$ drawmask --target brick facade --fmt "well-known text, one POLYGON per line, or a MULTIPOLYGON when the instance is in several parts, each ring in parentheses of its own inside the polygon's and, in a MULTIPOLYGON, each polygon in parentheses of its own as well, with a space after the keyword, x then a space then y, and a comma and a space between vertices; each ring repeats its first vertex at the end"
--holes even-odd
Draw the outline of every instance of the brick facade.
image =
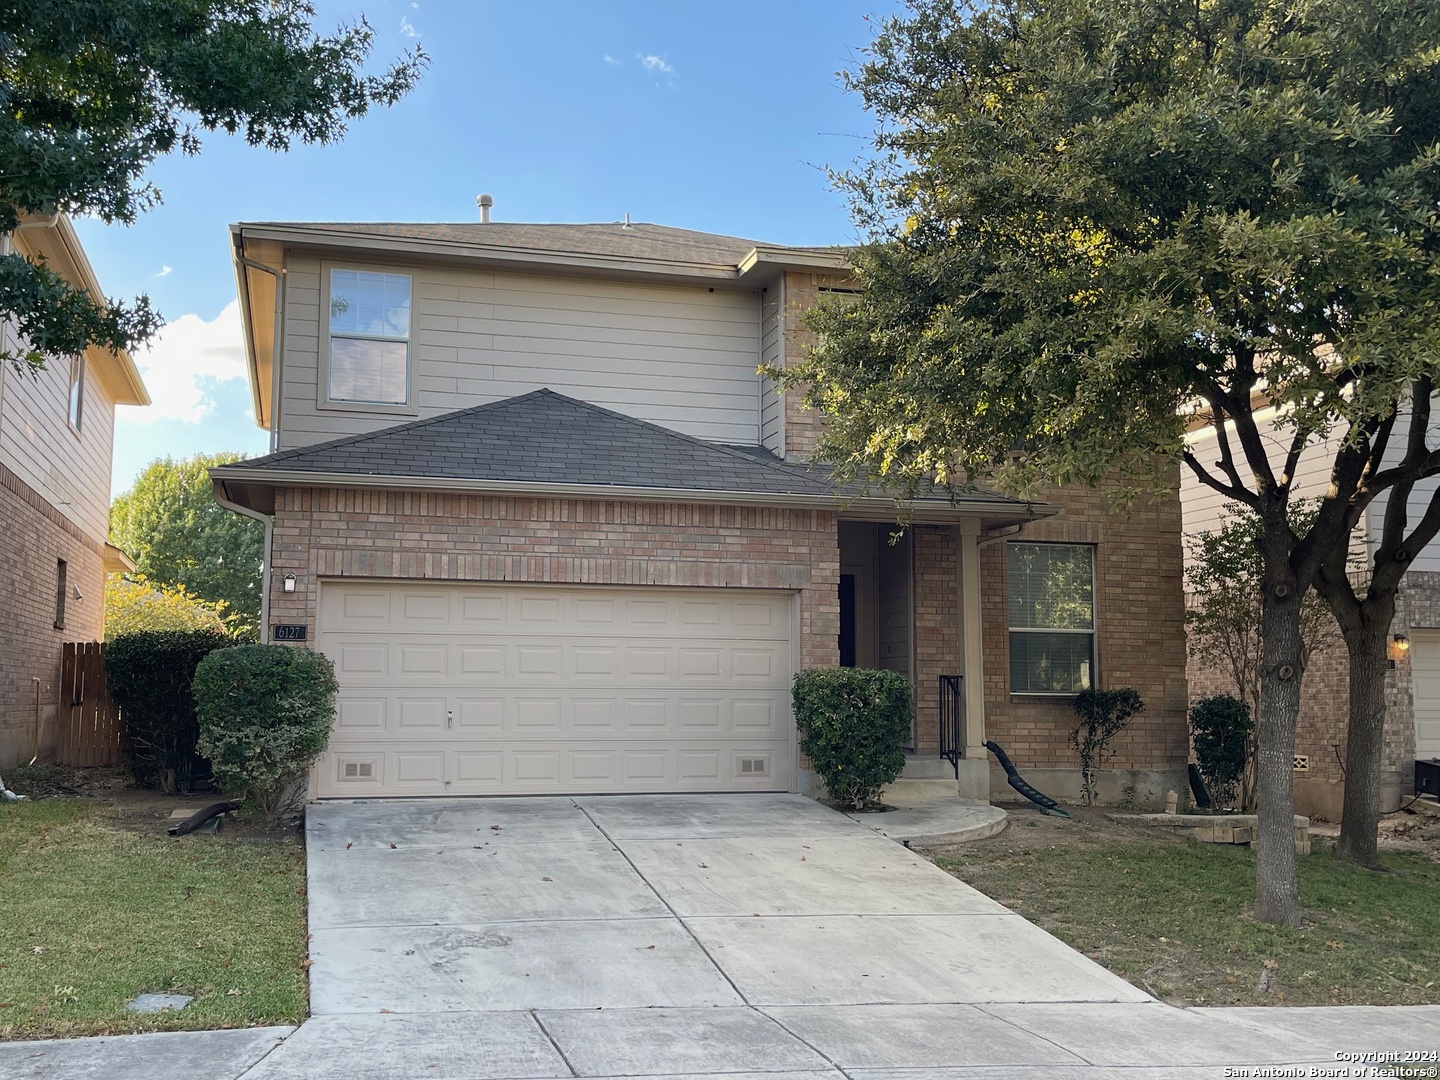
MULTIPOLYGON (((1105 767, 1119 769, 1183 769, 1188 756, 1187 704, 1180 504, 1175 494, 1153 503, 1137 501, 1128 517, 1109 510, 1110 485, 1092 489, 1076 485, 1043 492, 1041 500, 1063 507, 1061 516, 1027 524, 1019 540, 1096 544, 1097 686, 1106 689, 1133 687, 1147 707, 1114 742, 1115 753, 1105 767)), ((1005 542, 997 542, 981 548, 986 735, 1003 746, 1020 768, 1079 768, 1067 737, 1076 720, 1068 699, 1010 694, 1009 681, 1009 640, 1005 542)))
POLYGON ((0 619, 0 768, 35 754, 38 684, 42 747, 52 738, 57 699, 61 645, 68 641, 93 641, 102 637, 104 580, 102 548, 10 470, 0 464, 0 516, 7 524, 6 554, 0 561, 0 596, 6 597, 4 617, 0 619), (68 586, 79 589, 83 599, 67 598, 64 629, 55 628, 57 563, 66 560, 68 586))
POLYGON ((916 753, 934 755, 939 750, 939 676, 960 673, 959 599, 954 530, 947 526, 915 525, 914 530, 914 661, 916 705, 916 753))
MULTIPOLYGON (((1337 633, 1337 641, 1311 654, 1303 677, 1295 752, 1306 759, 1307 768, 1294 773, 1296 812, 1333 821, 1341 819, 1344 791, 1344 761, 1347 753, 1349 702, 1347 650, 1337 633)), ((1387 673, 1385 690, 1387 707, 1381 777, 1382 809, 1392 810, 1413 787, 1413 763, 1415 756, 1415 728, 1412 673, 1408 656, 1392 651, 1395 666, 1387 673)), ((1403 578, 1391 633, 1406 633, 1415 628, 1440 627, 1440 573, 1411 571, 1403 578)), ((1191 701, 1214 694, 1237 694, 1233 681, 1222 671, 1204 667, 1192 658, 1188 668, 1191 701)))
MULTIPOLYGON (((809 273, 787 272, 784 279, 784 294, 787 308, 784 323, 784 354, 788 366, 804 358, 807 351, 815 342, 815 336, 804 324, 804 313, 816 304, 822 287, 842 284, 845 279, 841 276, 809 273)), ((784 394, 785 426, 785 454, 787 458, 809 460, 823 429, 823 416, 803 406, 804 389, 792 386, 784 394)))
POLYGON ((834 512, 680 504, 653 504, 386 491, 287 489, 277 492, 272 563, 271 623, 306 623, 313 641, 319 579, 340 577, 472 581, 722 587, 794 590, 800 593, 802 663, 806 668, 837 665, 839 556, 834 512), (287 572, 298 577, 295 593, 280 591, 287 572))

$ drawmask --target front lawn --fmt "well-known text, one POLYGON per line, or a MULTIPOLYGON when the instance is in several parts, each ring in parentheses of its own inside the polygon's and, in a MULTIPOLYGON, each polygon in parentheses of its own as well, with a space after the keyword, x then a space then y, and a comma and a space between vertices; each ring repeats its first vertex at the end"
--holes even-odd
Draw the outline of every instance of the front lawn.
POLYGON ((216 1028, 299 1022, 306 1014, 304 855, 296 842, 230 839, 222 835, 170 839, 157 827, 140 831, 125 827, 100 800, 55 799, 0 805, 0 1040, 164 1030, 216 1028), (182 1011, 142 1015, 125 1010, 126 1000, 144 991, 193 994, 196 999, 182 1011))
POLYGON ((1297 930, 1259 924, 1250 916, 1254 889, 1254 854, 1246 848, 1169 839, 1091 819, 1037 822, 1030 811, 1019 810, 1003 833, 989 840, 931 852, 938 864, 1130 981, 1174 1004, 1235 1005, 1419 1004, 1440 1002, 1440 862, 1423 855, 1384 854, 1389 873, 1372 873, 1335 861, 1326 845, 1299 860, 1303 928, 1297 930))

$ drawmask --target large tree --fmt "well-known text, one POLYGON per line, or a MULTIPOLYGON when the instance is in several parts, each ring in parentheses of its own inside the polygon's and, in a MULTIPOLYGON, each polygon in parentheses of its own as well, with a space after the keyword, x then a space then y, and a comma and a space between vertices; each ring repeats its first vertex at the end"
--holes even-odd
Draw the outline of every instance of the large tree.
POLYGON ((909 12, 885 23, 849 82, 880 121, 869 161, 838 178, 872 239, 854 254, 862 296, 820 305, 811 320, 822 342, 807 361, 779 376, 831 417, 818 453, 847 472, 914 486, 933 476, 959 487, 983 479, 1022 493, 1047 482, 1092 482, 1123 475, 1127 492, 1172 491, 1180 462, 1209 487, 1248 507, 1261 521, 1263 651, 1258 761, 1260 835, 1255 912, 1262 921, 1299 924, 1293 824, 1292 760, 1302 667, 1300 602, 1379 492, 1433 472, 1440 463, 1422 438, 1391 441, 1400 408, 1426 403, 1440 350, 1440 6, 1429 0, 1028 0, 961 6, 949 0, 914 0, 909 12), (1303 449, 1338 431, 1330 484, 1307 529, 1291 526, 1292 485, 1303 449), (1215 427, 1214 453, 1188 449, 1183 414, 1197 414, 1215 427), (1266 437, 1272 423, 1282 435, 1276 453, 1266 437))
MULTIPOLYGON (((326 37, 313 31, 314 8, 299 0, 0 0, 0 233, 10 233, 26 216, 83 213, 126 224, 160 200, 160 192, 143 178, 154 158, 172 152, 199 153, 201 131, 240 134, 251 144, 284 151, 294 142, 329 143, 342 137, 348 120, 362 116, 374 105, 392 105, 414 85, 426 61, 418 47, 380 75, 362 72, 374 35, 363 19, 326 37)), ((143 345, 161 325, 147 298, 109 304, 74 288, 51 269, 12 252, 0 256, 0 315, 14 320, 29 348, 0 355, 19 370, 42 368, 46 357, 78 353, 90 344, 123 350, 143 345)))
POLYGON ((225 602, 224 614, 240 621, 237 632, 258 626, 261 603, 264 524, 225 509, 215 502, 208 468, 244 459, 239 453, 197 455, 177 461, 169 457, 153 462, 137 479, 131 489, 114 499, 111 514, 111 541, 134 560, 138 571, 154 585, 174 587, 208 603, 225 602))

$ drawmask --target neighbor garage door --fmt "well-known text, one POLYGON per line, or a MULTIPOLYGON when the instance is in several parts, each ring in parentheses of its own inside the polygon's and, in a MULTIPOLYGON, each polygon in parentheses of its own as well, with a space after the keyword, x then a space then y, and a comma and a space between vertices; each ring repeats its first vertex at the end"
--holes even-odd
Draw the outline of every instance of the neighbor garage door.
POLYGON ((334 662, 340 686, 337 720, 329 751, 319 765, 318 794, 325 796, 787 790, 793 771, 789 689, 796 651, 792 594, 733 590, 325 582, 320 591, 320 647, 334 662))
POLYGON ((1416 729, 1416 744, 1415 755, 1417 759, 1440 758, 1440 629, 1410 629, 1413 684, 1413 705, 1416 729))

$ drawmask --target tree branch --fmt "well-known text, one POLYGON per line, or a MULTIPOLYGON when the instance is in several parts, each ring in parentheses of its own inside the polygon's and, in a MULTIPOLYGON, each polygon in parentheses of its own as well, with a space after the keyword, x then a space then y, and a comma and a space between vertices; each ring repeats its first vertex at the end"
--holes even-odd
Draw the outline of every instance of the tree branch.
POLYGON ((1231 499, 1241 502, 1253 509, 1259 509, 1259 497, 1243 486, 1227 484, 1210 474, 1200 463, 1193 452, 1186 450, 1181 458, 1200 482, 1231 499))

